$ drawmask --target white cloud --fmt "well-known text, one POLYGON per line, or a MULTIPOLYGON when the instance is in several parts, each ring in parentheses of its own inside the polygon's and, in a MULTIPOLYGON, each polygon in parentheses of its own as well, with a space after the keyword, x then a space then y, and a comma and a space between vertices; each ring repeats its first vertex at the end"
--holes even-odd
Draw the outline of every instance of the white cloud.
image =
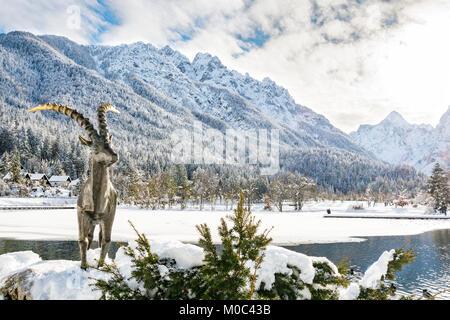
MULTIPOLYGON (((450 3, 446 0, 397 0, 393 1, 367 0, 360 4, 354 0, 225 0, 221 1, 199 0, 186 1, 182 0, 104 0, 118 20, 118 25, 107 25, 107 29, 98 39, 104 44, 115 44, 145 41, 160 46, 168 44, 192 58, 199 51, 215 54, 229 67, 261 79, 267 76, 288 89, 297 102, 307 106, 329 118, 335 125, 346 131, 355 130, 360 123, 377 123, 395 108, 409 121, 436 124, 450 102, 450 58, 450 45, 447 40, 450 27, 450 3), (257 29, 270 37, 262 47, 242 42, 237 38, 238 34, 245 38, 254 36, 257 29), (182 35, 192 37, 187 41, 182 41, 182 35), (242 50, 246 45, 249 52, 242 50)), ((82 30, 74 31, 64 27, 67 6, 53 0, 30 5, 28 1, 21 0, 9 7, 0 0, 0 5, 8 9, 0 11, 0 27, 66 35, 75 41, 88 42, 99 26, 106 24, 89 7, 99 6, 94 0, 78 2, 84 13, 82 30)))
POLYGON ((99 27, 106 25, 99 13, 94 10, 101 8, 96 0, 63 1, 55 0, 37 1, 21 0, 0 0, 0 28, 6 31, 27 31, 36 34, 50 34, 64 36, 68 37, 74 41, 85 44, 91 42, 99 27))
POLYGON ((164 45, 171 41, 181 40, 180 32, 188 33, 193 32, 201 32, 202 26, 197 25, 198 22, 204 23, 209 28, 215 29, 215 32, 219 32, 219 28, 214 28, 215 26, 220 27, 220 22, 226 14, 231 16, 244 7, 244 2, 240 0, 217 1, 203 0, 193 0, 189 1, 179 0, 154 0, 150 1, 140 0, 127 1, 119 0, 106 0, 104 1, 115 13, 120 21, 120 25, 111 27, 102 37, 103 43, 114 44, 127 43, 144 40, 149 41, 156 45, 164 45))

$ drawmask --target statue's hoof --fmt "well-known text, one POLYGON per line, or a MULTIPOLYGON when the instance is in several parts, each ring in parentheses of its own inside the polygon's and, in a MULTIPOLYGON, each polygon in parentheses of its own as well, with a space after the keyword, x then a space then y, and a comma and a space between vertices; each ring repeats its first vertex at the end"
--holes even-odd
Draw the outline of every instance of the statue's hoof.
POLYGON ((105 264, 103 260, 101 260, 98 262, 98 266, 99 268, 104 266, 104 264, 105 264))
POLYGON ((88 265, 81 265, 81 269, 85 271, 88 269, 88 265))

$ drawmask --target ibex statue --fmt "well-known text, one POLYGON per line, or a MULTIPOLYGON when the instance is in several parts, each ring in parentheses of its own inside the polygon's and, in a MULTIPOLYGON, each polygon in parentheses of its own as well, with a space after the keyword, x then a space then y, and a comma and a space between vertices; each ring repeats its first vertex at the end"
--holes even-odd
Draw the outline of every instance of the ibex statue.
POLYGON ((78 221, 79 233, 79 243, 81 258, 81 268, 85 269, 88 267, 86 259, 86 254, 91 245, 93 238, 95 226, 100 224, 99 241, 101 252, 99 262, 100 267, 104 262, 105 258, 109 250, 111 242, 111 232, 116 209, 117 199, 117 194, 110 180, 109 167, 118 161, 118 156, 111 147, 111 142, 112 138, 109 134, 106 119, 106 113, 109 111, 119 113, 119 111, 109 104, 104 104, 99 107, 97 112, 99 125, 99 132, 97 132, 87 118, 84 118, 83 115, 72 109, 65 106, 53 104, 47 104, 38 106, 28 112, 33 112, 45 110, 51 110, 68 116, 77 122, 82 128, 86 130, 90 140, 84 138, 80 136, 79 138, 82 143, 91 148, 92 160, 91 175, 83 186, 77 202, 78 221))

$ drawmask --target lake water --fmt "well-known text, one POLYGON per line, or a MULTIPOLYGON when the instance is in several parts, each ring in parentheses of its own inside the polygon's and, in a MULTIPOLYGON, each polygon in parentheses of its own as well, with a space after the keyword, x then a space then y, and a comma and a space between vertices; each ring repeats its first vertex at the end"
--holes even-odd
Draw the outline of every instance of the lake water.
MULTIPOLYGON (((343 258, 348 257, 352 267, 357 273, 364 273, 371 264, 376 261, 385 250, 396 249, 401 247, 408 241, 410 241, 406 248, 412 248, 418 256, 414 262, 408 265, 404 266, 402 270, 396 274, 396 281, 398 288, 398 292, 403 293, 414 294, 420 297, 423 289, 428 289, 432 294, 450 288, 450 229, 427 232, 422 234, 410 236, 398 236, 366 237, 367 241, 361 242, 321 244, 309 244, 287 247, 288 249, 313 256, 324 256, 336 263, 340 262, 343 258)), ((436 297, 436 299, 446 299, 450 300, 450 292, 446 292, 436 297)))
MULTIPOLYGON (((0 239, 0 255, 5 253, 21 251, 32 251, 40 255, 43 260, 69 260, 80 261, 79 246, 77 241, 46 241, 24 240, 16 240, 0 239)), ((120 244, 112 242, 110 249, 109 256, 114 259, 120 244)), ((98 241, 93 241, 91 249, 98 248, 98 241)))
MULTIPOLYGON (((286 246, 288 249, 313 256, 325 256, 335 263, 340 262, 343 258, 347 257, 357 274, 363 273, 385 250, 402 247, 409 240, 407 248, 412 247, 419 256, 415 262, 404 267, 397 275, 398 292, 403 293, 421 295, 423 289, 428 289, 432 294, 450 287, 450 229, 434 231, 412 236, 401 236, 367 237, 367 241, 361 242, 318 244, 305 244, 294 246, 286 246)), ((32 250, 46 260, 62 259, 71 260, 79 260, 78 242, 74 241, 29 241, 0 239, 0 254, 17 251, 32 250)), ((113 258, 118 248, 118 244, 113 243, 110 253, 113 258)), ((436 299, 450 299, 450 291, 437 297, 436 299)), ((94 241, 94 248, 98 245, 94 241)))

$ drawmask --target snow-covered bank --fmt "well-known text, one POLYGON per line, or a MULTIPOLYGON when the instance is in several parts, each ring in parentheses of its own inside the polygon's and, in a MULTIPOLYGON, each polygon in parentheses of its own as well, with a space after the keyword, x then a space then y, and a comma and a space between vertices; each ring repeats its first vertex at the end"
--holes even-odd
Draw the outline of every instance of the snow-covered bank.
MULTIPOLYGON (((256 218, 261 220, 263 228, 275 227, 270 235, 273 239, 273 243, 279 245, 287 245, 305 243, 315 243, 361 241, 368 236, 411 235, 438 229, 445 229, 450 228, 450 221, 427 220, 349 219, 344 218, 334 219, 325 219, 326 209, 330 208, 333 213, 349 213, 350 202, 336 202, 326 201, 307 203, 301 212, 286 211, 282 213, 263 211, 260 205, 254 206, 252 210, 256 218)), ((113 241, 127 241, 136 239, 136 235, 128 223, 130 219, 142 233, 146 233, 150 239, 161 240, 179 240, 184 242, 197 243, 199 236, 194 226, 205 222, 211 227, 214 241, 220 241, 216 230, 221 218, 226 216, 231 211, 225 211, 223 207, 217 206, 216 211, 210 211, 208 207, 203 211, 189 209, 184 211, 176 210, 146 210, 124 207, 118 207, 113 229, 113 241)), ((76 209, 70 210, 34 211, 8 211, 0 212, 0 238, 7 238, 27 240, 77 240, 77 222, 76 209)), ((354 213, 368 214, 423 215, 427 208, 403 208, 385 207, 382 203, 377 205, 354 213)))
MULTIPOLYGON (((101 292, 92 288, 96 279, 109 279, 107 274, 93 268, 82 270, 79 261, 56 260, 44 261, 37 255, 30 251, 0 254, 0 300, 6 298, 18 300, 98 300, 101 296, 101 292)), ((325 257, 312 257, 299 253, 275 246, 267 246, 264 260, 257 272, 256 291, 264 282, 264 288, 271 288, 275 281, 275 273, 290 275, 293 273, 292 266, 300 271, 300 280, 305 284, 317 286, 313 281, 317 271, 314 263, 328 264, 332 276, 339 276, 337 267, 325 257)), ((172 240, 167 242, 151 241, 152 252, 157 254, 161 258, 171 258, 175 260, 177 268, 186 269, 202 265, 204 258, 203 249, 197 246, 172 240)), ((348 288, 341 287, 338 291, 341 299, 354 299, 358 297, 359 292, 359 286, 376 288, 381 278, 387 271, 387 264, 392 258, 393 251, 383 253, 378 261, 369 268, 361 281, 355 282, 348 288)), ((134 289, 141 288, 141 284, 134 279, 130 279, 133 266, 131 258, 125 254, 125 250, 122 246, 118 251, 114 262, 125 279, 128 286, 134 289)), ((100 249, 88 251, 88 263, 92 265, 96 264, 95 258, 98 258, 100 249)), ((298 297, 302 299, 310 299, 311 295, 308 289, 304 289, 298 297)), ((167 268, 161 266, 159 273, 163 274, 167 268)), ((133 241, 128 244, 134 248, 137 244, 133 241)), ((111 259, 107 259, 107 263, 111 263, 111 259)), ((249 266, 251 270, 254 266, 249 266)))

